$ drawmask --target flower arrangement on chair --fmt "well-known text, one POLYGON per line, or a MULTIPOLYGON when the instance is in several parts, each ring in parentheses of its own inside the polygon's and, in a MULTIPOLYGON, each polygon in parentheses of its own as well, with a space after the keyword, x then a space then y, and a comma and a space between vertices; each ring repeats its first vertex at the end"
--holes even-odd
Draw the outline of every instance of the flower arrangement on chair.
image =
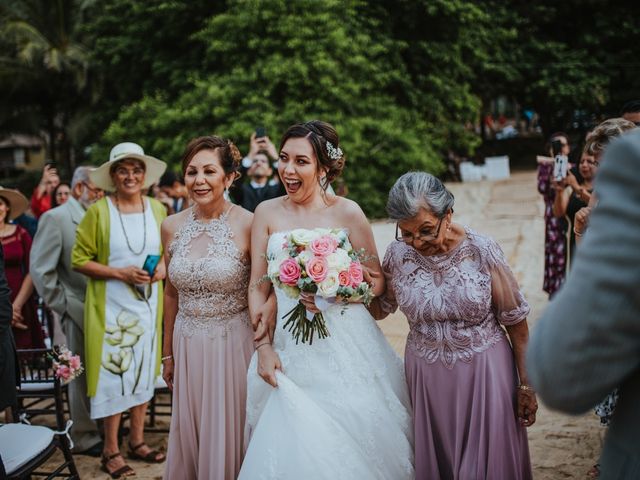
POLYGON ((65 346, 55 346, 52 350, 51 357, 54 375, 64 383, 69 382, 79 376, 84 370, 81 360, 79 355, 75 355, 65 346))

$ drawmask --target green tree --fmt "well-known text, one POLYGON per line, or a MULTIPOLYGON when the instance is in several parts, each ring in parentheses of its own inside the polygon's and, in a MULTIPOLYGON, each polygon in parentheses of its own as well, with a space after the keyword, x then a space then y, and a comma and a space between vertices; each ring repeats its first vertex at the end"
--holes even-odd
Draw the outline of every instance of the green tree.
POLYGON ((352 197, 360 203, 369 215, 383 216, 386 193, 397 176, 411 169, 440 171, 441 163, 429 123, 414 109, 399 104, 398 95, 412 87, 399 53, 402 44, 385 35, 374 36, 371 32, 382 32, 380 21, 359 14, 365 4, 359 1, 269 0, 239 0, 231 3, 225 12, 212 17, 196 36, 207 48, 202 72, 190 72, 191 86, 175 100, 163 92, 148 95, 124 110, 105 133, 105 147, 126 137, 137 139, 152 153, 175 164, 188 140, 194 136, 213 132, 232 138, 246 150, 249 135, 257 125, 264 125, 275 142, 288 125, 313 118, 319 118, 333 123, 341 134, 343 148, 349 161, 344 175, 352 197))
POLYGON ((77 0, 3 0, 0 4, 0 40, 6 47, 0 61, 0 85, 3 97, 3 109, 0 118, 5 123, 3 130, 19 128, 37 133, 43 130, 48 132, 49 156, 69 168, 73 167, 72 136, 80 124, 91 97, 90 66, 80 30, 84 20, 84 13, 88 2, 77 0))
POLYGON ((83 29, 92 40, 91 61, 101 81, 101 91, 88 126, 88 138, 95 142, 123 108, 141 99, 146 95, 153 95, 159 92, 168 99, 174 99, 191 86, 190 72, 201 72, 204 59, 205 45, 194 37, 208 19, 225 8, 225 2, 204 0, 192 0, 185 2, 170 0, 159 0, 140 2, 128 0, 103 0, 92 5, 88 12, 87 19, 83 29))

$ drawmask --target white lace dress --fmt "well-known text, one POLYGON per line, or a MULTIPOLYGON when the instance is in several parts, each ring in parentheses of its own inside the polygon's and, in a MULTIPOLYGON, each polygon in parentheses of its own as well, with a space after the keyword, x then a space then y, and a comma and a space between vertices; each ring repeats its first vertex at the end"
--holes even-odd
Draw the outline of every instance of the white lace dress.
POLYGON ((177 232, 169 250, 172 255, 168 270, 169 278, 179 293, 179 305, 173 333, 173 353, 175 362, 173 404, 165 479, 200 479, 235 480, 243 458, 247 368, 253 349, 253 333, 248 316, 247 299, 249 279, 249 263, 241 255, 233 240, 232 232, 227 223, 228 212, 216 220, 205 222, 196 220, 191 211, 188 219, 177 232))
MULTIPOLYGON (((331 307, 324 315, 331 337, 308 344, 296 344, 290 332, 282 330, 282 317, 298 302, 276 289, 278 305, 278 325, 273 346, 282 361, 284 373, 278 375, 278 387, 274 389, 258 376, 256 371, 257 353, 252 359, 248 375, 247 420, 247 436, 250 440, 239 478, 243 480, 279 479, 334 480, 401 480, 414 478, 413 449, 410 402, 401 362, 364 306, 359 304, 331 307)), ((273 233, 269 240, 267 252, 275 254, 281 248, 285 233, 273 233)))

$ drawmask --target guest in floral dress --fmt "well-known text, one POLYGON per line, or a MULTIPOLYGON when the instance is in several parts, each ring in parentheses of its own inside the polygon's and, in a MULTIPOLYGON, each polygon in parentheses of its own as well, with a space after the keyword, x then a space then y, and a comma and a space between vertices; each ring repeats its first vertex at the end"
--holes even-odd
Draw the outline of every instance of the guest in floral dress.
POLYGON ((405 355, 405 371, 414 410, 416 479, 530 479, 532 475, 525 427, 534 424, 537 407, 535 394, 529 385, 524 363, 528 332, 526 318, 529 308, 499 246, 492 239, 452 222, 454 197, 439 180, 427 173, 413 172, 401 176, 390 192, 387 208, 390 218, 397 221, 397 240, 386 251, 383 268, 387 284, 386 292, 372 303, 371 311, 379 319, 399 308, 407 316, 410 326, 405 355))
MULTIPOLYGON (((558 218, 554 213, 553 209, 556 193, 552 183, 554 164, 550 158, 548 161, 541 161, 538 165, 538 191, 542 194, 545 205, 544 215, 545 223, 545 257, 543 290, 551 296, 559 289, 565 279, 567 242, 567 222, 564 217, 558 218)), ((562 142, 562 155, 569 155, 570 151, 568 136, 561 131, 550 136, 550 143, 557 140, 562 142)))
POLYGON ((243 458, 248 365, 253 351, 253 337, 248 308, 250 230, 253 214, 225 200, 225 193, 235 179, 241 156, 234 144, 219 137, 197 137, 189 143, 183 156, 183 170, 186 186, 194 206, 167 218, 162 226, 162 238, 169 265, 165 293, 164 312, 163 377, 173 392, 173 404, 165 479, 201 479, 236 480, 243 458))

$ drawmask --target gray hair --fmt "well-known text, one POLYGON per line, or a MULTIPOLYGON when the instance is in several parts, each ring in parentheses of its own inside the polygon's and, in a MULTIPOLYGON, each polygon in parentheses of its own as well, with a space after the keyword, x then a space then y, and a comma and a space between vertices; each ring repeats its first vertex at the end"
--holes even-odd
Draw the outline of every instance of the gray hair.
POLYGON ((443 184, 439 179, 426 172, 408 172, 401 176, 390 190, 386 208, 389 218, 394 221, 401 221, 415 217, 422 207, 441 219, 454 206, 454 196, 443 184))
POLYGON ((84 183, 90 181, 89 173, 91 172, 92 168, 87 166, 80 166, 75 169, 72 179, 71 186, 73 190, 78 183, 84 183))

